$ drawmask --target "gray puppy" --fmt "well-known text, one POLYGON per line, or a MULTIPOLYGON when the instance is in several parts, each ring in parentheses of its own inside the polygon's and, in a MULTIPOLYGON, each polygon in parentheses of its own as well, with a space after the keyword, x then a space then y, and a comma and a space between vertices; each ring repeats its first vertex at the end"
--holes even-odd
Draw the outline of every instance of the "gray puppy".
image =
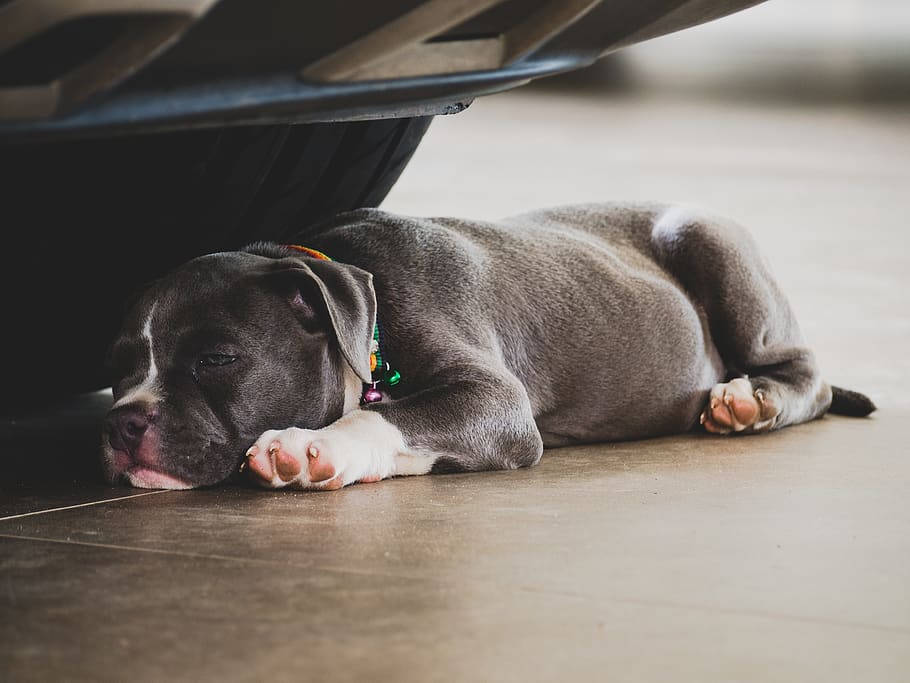
POLYGON ((585 205, 529 213, 496 224, 452 219, 415 219, 372 210, 351 211, 322 226, 307 246, 328 255, 288 246, 257 244, 240 251, 198 257, 149 288, 131 311, 111 352, 115 403, 106 421, 102 461, 108 479, 141 487, 180 488, 216 484, 243 468, 261 486, 327 489, 400 475, 518 468, 537 464, 545 447, 673 434, 699 427, 724 435, 763 432, 811 420, 829 411, 865 416, 875 408, 865 396, 831 387, 822 379, 789 306, 747 232, 735 224, 679 207, 656 205, 585 205))

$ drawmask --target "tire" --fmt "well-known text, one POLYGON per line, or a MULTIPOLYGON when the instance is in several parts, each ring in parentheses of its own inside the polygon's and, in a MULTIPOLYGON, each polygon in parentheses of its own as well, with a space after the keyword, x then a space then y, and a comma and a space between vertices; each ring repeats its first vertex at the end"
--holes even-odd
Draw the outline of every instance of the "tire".
POLYGON ((334 214, 355 208, 377 206, 395 183, 427 129, 432 117, 305 125, 270 125, 198 130, 62 142, 10 144, 0 148, 3 243, 2 305, 4 324, 2 385, 5 405, 52 398, 108 386, 103 363, 109 345, 120 324, 128 299, 147 283, 190 258, 214 251, 235 249, 253 240, 282 240, 334 214))

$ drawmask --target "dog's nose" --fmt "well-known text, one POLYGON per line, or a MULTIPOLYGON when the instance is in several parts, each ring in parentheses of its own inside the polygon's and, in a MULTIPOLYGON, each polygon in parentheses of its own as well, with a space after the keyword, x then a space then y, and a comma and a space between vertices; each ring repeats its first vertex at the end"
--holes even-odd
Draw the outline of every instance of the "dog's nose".
POLYGON ((157 412, 138 405, 126 405, 109 412, 106 421, 106 425, 109 443, 116 450, 133 453, 137 450, 148 427, 157 417, 157 412))

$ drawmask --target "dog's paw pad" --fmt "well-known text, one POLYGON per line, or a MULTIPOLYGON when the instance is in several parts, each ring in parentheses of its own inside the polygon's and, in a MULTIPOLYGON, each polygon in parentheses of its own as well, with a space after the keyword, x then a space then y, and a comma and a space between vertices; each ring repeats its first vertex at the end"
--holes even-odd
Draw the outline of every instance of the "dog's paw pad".
POLYGON ((297 428, 289 428, 285 430, 272 430, 265 432, 247 452, 245 467, 255 483, 268 488, 336 489, 343 485, 341 474, 343 467, 339 457, 344 454, 339 452, 337 445, 333 445, 317 431, 297 428))
POLYGON ((274 477, 271 458, 267 450, 264 450, 255 445, 247 451, 246 456, 247 459, 246 466, 251 475, 263 482, 271 482, 274 477))
POLYGON ((276 442, 277 447, 274 452, 274 459, 276 471, 278 476, 283 482, 290 482, 297 478, 300 474, 302 469, 299 461, 291 454, 280 448, 280 443, 276 442))
POLYGON ((307 470, 309 481, 315 483, 326 481, 336 477, 336 469, 327 453, 326 445, 320 441, 314 441, 307 447, 307 470))
POLYGON ((706 430, 712 433, 721 434, 746 431, 754 432, 768 429, 773 425, 777 412, 762 390, 754 390, 750 381, 746 378, 735 378, 729 382, 717 384, 712 390, 707 404, 699 419, 706 430))
POLYGON ((315 491, 334 490, 355 482, 374 482, 389 476, 391 472, 375 457, 370 443, 363 440, 356 433, 353 438, 336 427, 316 430, 292 427, 282 430, 265 431, 248 451, 244 467, 252 482, 266 488, 277 488, 299 489, 315 491))

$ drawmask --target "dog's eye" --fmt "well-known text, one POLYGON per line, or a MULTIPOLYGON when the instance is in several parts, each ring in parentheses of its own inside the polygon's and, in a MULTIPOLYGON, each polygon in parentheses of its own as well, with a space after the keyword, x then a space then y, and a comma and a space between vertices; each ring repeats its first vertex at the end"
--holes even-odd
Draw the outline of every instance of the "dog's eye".
POLYGON ((232 363, 236 361, 238 357, 225 354, 215 353, 210 354, 203 354, 197 361, 197 365, 201 367, 221 367, 232 363))

